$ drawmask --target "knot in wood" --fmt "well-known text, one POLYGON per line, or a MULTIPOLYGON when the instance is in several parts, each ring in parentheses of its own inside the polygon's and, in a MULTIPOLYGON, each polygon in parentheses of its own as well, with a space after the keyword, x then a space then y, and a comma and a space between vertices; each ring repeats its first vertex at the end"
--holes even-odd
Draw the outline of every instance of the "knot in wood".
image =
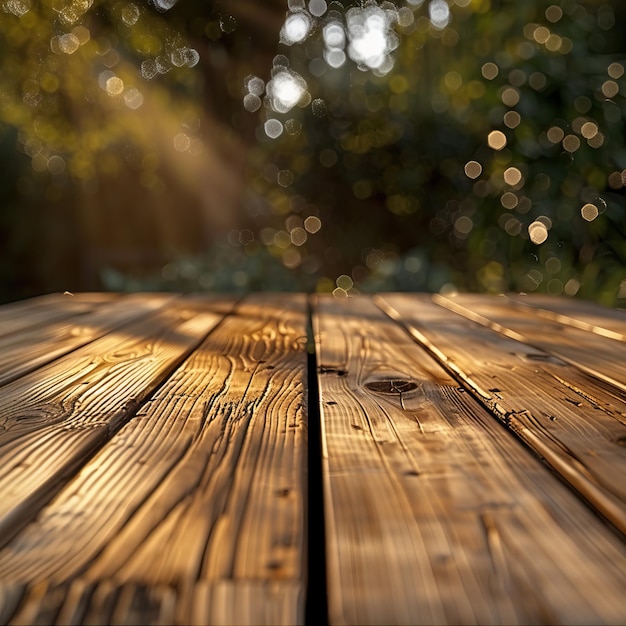
POLYGON ((417 388, 417 384, 411 381, 404 379, 385 379, 387 380, 374 381, 365 383, 365 387, 369 390, 377 393, 390 394, 400 394, 409 392, 417 388))

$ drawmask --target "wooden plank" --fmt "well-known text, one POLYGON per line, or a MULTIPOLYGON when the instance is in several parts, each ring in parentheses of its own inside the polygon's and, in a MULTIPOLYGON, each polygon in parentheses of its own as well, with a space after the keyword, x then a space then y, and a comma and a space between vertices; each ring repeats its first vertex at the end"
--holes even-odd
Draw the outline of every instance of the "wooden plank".
POLYGON ((293 617, 297 615, 303 602, 301 585, 284 581, 201 581, 189 588, 152 585, 148 586, 131 583, 117 584, 111 581, 87 583, 79 578, 68 584, 54 585, 44 582, 32 585, 22 602, 11 597, 12 602, 2 623, 18 626, 33 626, 37 624, 44 626, 79 626, 89 624, 169 625, 181 623, 189 626, 215 624, 224 626, 294 624, 293 617), (192 609, 181 621, 177 612, 188 606, 192 609))
POLYGON ((32 328, 45 324, 83 314, 93 311, 101 304, 115 300, 119 294, 94 292, 96 293, 64 294, 58 293, 50 294, 3 305, 0 308, 0 336, 10 335, 28 328, 32 328))
POLYGON ((506 336, 539 348, 614 386, 622 392, 626 392, 626 346, 619 340, 602 336, 538 316, 529 307, 522 310, 512 307, 505 298, 494 296, 489 297, 466 294, 448 297, 437 294, 432 297, 436 303, 506 336))
POLYGON ((626 534, 626 485, 622 478, 626 470, 626 402, 615 393, 602 389, 602 385, 570 365, 522 342, 509 338, 434 304, 428 296, 393 294, 380 299, 380 304, 387 313, 404 324, 415 339, 430 351, 436 358, 509 428, 513 431, 619 530, 626 534))
POLYGON ((182 623, 193 625, 216 624, 227 626, 240 626, 246 624, 258 626, 302 623, 302 607, 304 603, 304 592, 302 583, 294 581, 231 581, 225 580, 216 582, 202 581, 194 586, 194 594, 189 603, 191 611, 182 623))
POLYGON ((395 324, 386 318, 364 297, 343 299, 318 298, 314 314, 323 432, 329 611, 331 624, 442 624, 621 623, 626 617, 623 589, 626 582, 626 546, 575 496, 395 324))
POLYGON ((117 431, 167 378, 172 371, 222 318, 222 314, 211 310, 210 302, 180 300, 146 319, 141 319, 103 337, 3 387, 0 397, 0 453, 4 462, 0 465, 0 545, 6 544, 39 510, 80 466, 117 431))
POLYGON ((16 583, 9 581, 0 581, 0 624, 7 624, 16 611, 24 595, 26 585, 16 583))
POLYGON ((626 311, 622 309, 617 309, 601 306, 595 303, 578 299, 536 294, 529 295, 519 294, 507 294, 507 298, 517 306, 530 307, 535 310, 537 314, 552 320, 616 340, 626 341, 626 311))
POLYGON ((105 302, 93 311, 73 316, 69 319, 53 321, 45 325, 25 329, 0 338, 0 353, 2 357, 0 364, 0 386, 12 381, 86 344, 103 335, 159 308, 175 296, 163 294, 139 294, 117 298, 110 302, 105 302))
POLYGON ((66 581, 80 575, 87 583, 115 579, 118 583, 191 589, 176 601, 176 623, 299 623, 303 622, 305 574, 306 409, 304 394, 306 367, 306 298, 302 296, 250 296, 173 372, 147 404, 94 457, 30 526, 0 552, 0 579, 31 581, 66 581), (202 589, 216 588, 211 605, 199 604, 203 592, 193 591, 198 583, 202 589))
POLYGON ((8 623, 18 626, 44 626, 54 623, 58 608, 66 591, 63 587, 55 587, 44 582, 33 586, 27 591, 24 601, 8 623))

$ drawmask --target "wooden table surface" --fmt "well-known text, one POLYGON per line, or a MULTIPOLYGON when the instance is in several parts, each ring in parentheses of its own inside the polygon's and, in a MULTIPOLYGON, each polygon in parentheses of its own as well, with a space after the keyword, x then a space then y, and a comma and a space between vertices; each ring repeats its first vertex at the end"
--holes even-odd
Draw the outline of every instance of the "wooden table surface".
POLYGON ((0 307, 0 623, 19 624, 591 624, 626 624, 626 312, 571 299, 534 296, 383 294, 342 299, 301 294, 248 295, 52 294, 0 307))

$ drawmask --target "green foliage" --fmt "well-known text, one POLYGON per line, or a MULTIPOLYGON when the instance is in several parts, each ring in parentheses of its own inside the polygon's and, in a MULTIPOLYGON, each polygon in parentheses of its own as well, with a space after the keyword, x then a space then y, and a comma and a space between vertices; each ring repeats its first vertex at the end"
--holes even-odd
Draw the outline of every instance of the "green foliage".
POLYGON ((625 9, 620 3, 595 0, 525 0, 457 0, 442 7, 442 0, 332 1, 320 16, 303 2, 258 4, 247 0, 138 4, 116 1, 0 0, 0 128, 5 128, 2 156, 15 170, 3 187, 1 290, 3 299, 51 289, 303 289, 347 294, 384 289, 414 290, 533 291, 582 296, 609 304, 623 304, 626 293, 625 9), (382 29, 370 43, 386 46, 378 61, 353 45, 368 16, 382 29), (345 42, 336 44, 333 61, 323 28, 340 25, 345 42), (277 31, 294 15, 309 26, 302 36, 277 31), (21 152, 14 160, 11 145, 21 152))
MULTIPOLYGON (((383 77, 368 75, 349 63, 320 77, 311 87, 312 97, 324 99, 326 114, 322 120, 302 113, 303 132, 265 143, 258 162, 272 158, 278 169, 293 172, 294 182, 275 203, 276 231, 295 218, 283 208, 301 197, 311 201, 323 225, 323 236, 298 248, 302 261, 325 273, 324 289, 341 273, 352 276, 356 288, 449 289, 492 291, 514 290, 574 294, 615 303, 626 275, 624 189, 626 183, 624 131, 626 108, 622 41, 611 6, 566 1, 546 9, 545 3, 477 2, 453 9, 451 26, 439 32, 421 15, 404 31, 393 69, 383 77)), ((308 77, 302 49, 291 50, 291 66, 308 77)))

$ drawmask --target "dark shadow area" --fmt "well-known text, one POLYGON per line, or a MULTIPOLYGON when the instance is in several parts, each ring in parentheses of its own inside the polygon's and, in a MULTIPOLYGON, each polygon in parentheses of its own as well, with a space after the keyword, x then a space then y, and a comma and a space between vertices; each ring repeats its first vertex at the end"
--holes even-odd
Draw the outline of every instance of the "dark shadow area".
POLYGON ((308 352, 307 367, 308 411, 308 547, 307 590, 305 620, 306 626, 323 626, 328 624, 326 553, 323 481, 320 400, 317 376, 317 363, 311 321, 311 313, 309 309, 308 330, 308 352))

